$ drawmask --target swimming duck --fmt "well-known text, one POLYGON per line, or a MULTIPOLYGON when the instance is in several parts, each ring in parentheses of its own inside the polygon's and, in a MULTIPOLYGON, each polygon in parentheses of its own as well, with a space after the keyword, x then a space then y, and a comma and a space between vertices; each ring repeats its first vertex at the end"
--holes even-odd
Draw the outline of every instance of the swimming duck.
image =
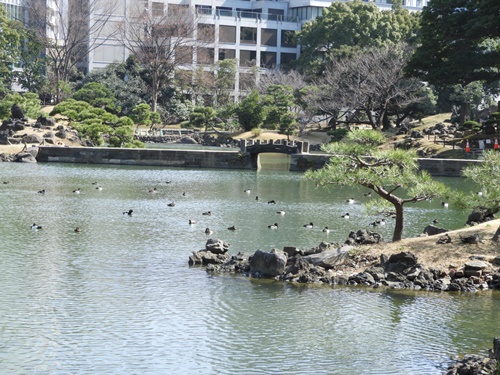
POLYGON ((81 231, 80 227, 76 227, 74 230, 74 232, 78 233, 82 232, 81 231))
POLYGON ((276 223, 272 225, 268 225, 268 228, 271 229, 278 229, 278 224, 276 223))
POLYGON ((205 229, 205 234, 209 235, 214 233, 213 232, 213 231, 208 228, 205 229))
POLYGON ((278 213, 277 214, 281 215, 285 215, 285 211, 281 210, 276 212, 278 213))
POLYGON ((35 223, 33 223, 31 227, 32 230, 37 230, 42 229, 42 226, 40 226, 35 223))
POLYGON ((90 183, 93 185, 97 185, 99 183, 95 182, 90 183))
POLYGON ((39 190, 38 193, 41 194, 45 194, 46 190, 45 192, 45 189, 41 189, 43 190, 39 190))
POLYGON ((442 205, 444 208, 448 208, 449 206, 449 204, 448 203, 443 201, 442 204, 442 205))
POLYGON ((175 207, 175 203, 174 202, 172 202, 166 205, 169 207, 175 207))
POLYGON ((236 227, 235 226, 232 226, 227 228, 228 230, 232 230, 232 231, 236 230, 236 227))
POLYGON ((331 232, 331 228, 330 230, 326 225, 322 231, 326 233, 330 233, 331 232))
POLYGON ((373 196, 372 195, 372 193, 370 192, 366 193, 365 192, 364 196, 369 197, 373 196))
POLYGON ((311 221, 311 223, 303 225, 304 228, 310 228, 308 229, 313 228, 313 224, 311 221))
POLYGON ((207 212, 203 212, 202 215, 209 216, 212 214, 211 211, 205 211, 207 212))
POLYGON ((272 200, 268 201, 268 204, 276 204, 276 201, 275 200, 272 200))
POLYGON ((173 181, 169 180, 164 183, 169 184, 173 181))
POLYGON ((476 195, 482 197, 483 196, 483 192, 481 191, 479 191, 475 194, 478 194, 476 195))
POLYGON ((347 213, 341 216, 341 217, 345 219, 349 219, 350 217, 349 213, 347 213))
POLYGON ((78 189, 74 190, 73 189, 73 193, 78 194, 80 194, 81 191, 79 187, 78 189))
POLYGON ((193 225, 191 224, 196 224, 196 221, 195 220, 191 220, 190 218, 189 223, 189 224, 193 225))
POLYGON ((249 194, 251 193, 251 190, 249 189, 247 189, 243 191, 246 193, 249 194))
POLYGON ((149 189, 149 193, 157 193, 157 189, 155 188, 151 189, 149 189))
POLYGON ((95 189, 99 191, 102 191, 103 188, 101 186, 97 186, 95 189))
POLYGON ((381 219, 377 221, 376 221, 378 225, 385 225, 386 223, 385 219, 381 219))
POLYGON ((377 226, 378 226, 378 223, 376 221, 371 223, 368 225, 374 227, 377 226))
POLYGON ((124 215, 127 214, 125 215, 132 216, 133 211, 131 208, 129 211, 123 212, 124 215))
POLYGON ((436 219, 435 219, 431 221, 433 222, 431 223, 436 224, 440 222, 436 219))
POLYGON ((350 198, 345 201, 350 204, 354 204, 355 202, 356 201, 352 198, 350 198))

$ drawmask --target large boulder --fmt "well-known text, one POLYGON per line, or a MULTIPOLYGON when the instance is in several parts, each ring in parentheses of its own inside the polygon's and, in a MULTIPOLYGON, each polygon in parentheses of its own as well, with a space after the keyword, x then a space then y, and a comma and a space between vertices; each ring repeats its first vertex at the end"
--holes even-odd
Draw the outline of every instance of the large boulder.
POLYGON ((316 266, 320 266, 326 269, 331 269, 339 265, 344 264, 349 257, 349 251, 354 247, 350 246, 343 246, 343 247, 332 249, 318 253, 309 255, 304 257, 304 260, 316 266))
POLYGON ((475 208, 472 212, 468 217, 467 222, 468 225, 475 225, 479 223, 481 223, 494 219, 494 213, 491 209, 483 207, 478 207, 480 208, 475 208))
POLYGON ((228 251, 229 245, 229 244, 219 239, 215 239, 212 238, 208 239, 205 246, 205 250, 209 251, 215 254, 224 254, 228 251))
POLYGON ((449 230, 432 225, 429 225, 424 228, 423 233, 425 233, 430 236, 431 236, 443 233, 450 231, 449 230))
POLYGON ((43 142, 44 138, 38 134, 34 133, 33 134, 27 135, 26 135, 22 138, 22 142, 25 143, 37 143, 39 144, 43 142))
POLYGON ((24 114, 22 110, 16 102, 11 108, 11 118, 14 119, 23 119, 25 118, 24 114))
POLYGON ((392 272, 397 273, 410 269, 418 265, 417 257, 413 253, 407 252, 400 252, 402 253, 392 254, 387 261, 382 265, 386 273, 392 272))
POLYGON ((285 272, 287 261, 287 254, 283 251, 278 249, 274 249, 270 252, 264 252, 258 249, 253 255, 250 262, 250 271, 252 275, 259 275, 273 277, 281 275, 285 272))
POLYGON ((27 152, 25 153, 21 153, 16 155, 13 161, 17 162, 30 163, 36 163, 37 161, 36 159, 31 153, 27 152))
POLYGON ((210 264, 223 264, 227 262, 230 258, 228 254, 216 254, 206 250, 201 250, 192 253, 189 257, 188 264, 191 265, 202 265, 206 266, 210 264))
POLYGON ((197 144, 198 142, 194 139, 193 138, 188 136, 183 136, 179 141, 179 143, 186 144, 197 144))

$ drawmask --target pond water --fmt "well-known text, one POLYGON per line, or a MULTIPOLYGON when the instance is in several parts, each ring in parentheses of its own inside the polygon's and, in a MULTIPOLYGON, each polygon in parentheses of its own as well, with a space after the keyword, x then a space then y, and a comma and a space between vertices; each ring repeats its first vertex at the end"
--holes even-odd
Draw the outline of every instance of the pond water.
MULTIPOLYGON (((1 373, 10 374, 442 374, 452 358, 466 354, 485 353, 499 333, 500 293, 489 291, 472 294, 434 293, 341 287, 293 285, 267 280, 230 276, 214 276, 187 264, 189 253, 203 248, 207 239, 205 227, 213 229, 213 236, 230 243, 230 252, 264 250, 286 246, 313 247, 323 241, 343 242, 350 230, 365 228, 378 217, 366 214, 362 203, 369 199, 364 189, 318 189, 300 174, 283 171, 229 171, 58 164, 36 164, 0 163, 0 171, 0 363, 1 373), (268 224, 279 223, 279 230, 268 230, 268 224), (325 225, 335 230, 327 235, 321 231, 325 225), (315 226, 311 231, 302 227, 311 221, 315 226), (357 202, 351 205, 345 201, 352 196, 357 202), (33 232, 32 222, 43 227, 33 232), (349 221, 340 217, 349 211, 349 221), (238 229, 233 232, 226 229, 233 225, 238 229), (122 214, 133 208, 132 216, 122 214), (198 222, 189 226, 190 219, 198 222)), ((469 212, 443 208, 439 202, 424 202, 407 207, 405 236, 414 236, 436 217, 442 226, 453 229, 463 226, 469 212)), ((392 221, 377 230, 386 238, 392 238, 392 221)), ((447 183, 467 189, 459 179, 442 179, 447 183)))

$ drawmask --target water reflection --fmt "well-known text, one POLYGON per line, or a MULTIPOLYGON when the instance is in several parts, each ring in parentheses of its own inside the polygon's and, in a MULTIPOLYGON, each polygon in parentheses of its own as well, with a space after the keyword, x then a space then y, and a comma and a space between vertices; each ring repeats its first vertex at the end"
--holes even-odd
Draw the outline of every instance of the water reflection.
MULTIPOLYGON (((3 179, 12 181, 8 186, 0 185, 0 283, 2 290, 0 297, 0 369, 7 374, 43 373, 58 374, 134 373, 141 374, 367 374, 437 374, 442 372, 450 358, 467 353, 484 353, 491 343, 500 319, 500 295, 491 291, 469 295, 294 285, 269 280, 209 275, 202 269, 186 266, 190 251, 202 249, 206 241, 205 227, 213 228, 214 236, 230 242, 230 252, 263 250, 290 245, 306 248, 318 245, 321 241, 342 242, 350 230, 366 226, 374 220, 363 209, 363 190, 337 188, 318 189, 300 174, 281 171, 228 171, 76 165, 29 165, 5 163, 0 165, 3 179), (349 205, 344 201, 354 194, 360 204, 349 205), (34 221, 44 226, 36 233, 29 228, 34 221), (320 229, 327 225, 336 230, 327 236, 320 229), (318 228, 306 229, 301 226, 312 220, 318 228), (266 225, 279 222, 279 230, 270 231, 266 225), (349 221, 339 217, 348 210, 352 214, 349 221), (97 192, 92 184, 96 180, 104 188, 97 192), (43 197, 35 193, 43 187, 48 191, 43 197), (234 224, 240 229, 232 233, 226 229, 234 224), (132 216, 121 214, 128 209, 135 210, 132 216), (197 225, 188 225, 188 219, 197 219, 197 225), (201 216, 207 210, 214 212, 211 216, 201 216), (75 226, 83 228, 81 233, 74 233, 75 226), (80 186, 81 195, 71 193, 80 186), (155 186, 158 194, 147 193, 155 186), (287 213, 282 216, 275 213, 282 209, 287 213), (166 206, 171 201, 177 202, 175 207, 166 206), (267 204, 273 198, 277 205, 267 204)), ((467 214, 453 208, 443 211, 438 201, 412 206, 409 215, 417 231, 440 213, 446 226, 462 226, 467 214)), ((383 230, 392 231, 390 222, 383 230)))

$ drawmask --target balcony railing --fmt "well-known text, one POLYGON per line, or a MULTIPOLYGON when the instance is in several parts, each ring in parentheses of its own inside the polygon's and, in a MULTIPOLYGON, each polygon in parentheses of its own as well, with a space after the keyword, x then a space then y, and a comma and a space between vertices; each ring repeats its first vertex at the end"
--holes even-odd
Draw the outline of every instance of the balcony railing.
MULTIPOLYGON (((230 17, 246 19, 254 19, 268 21, 274 21, 297 22, 297 17, 288 17, 283 15, 266 13, 257 12, 249 11, 241 11, 221 9, 215 9, 215 15, 219 17, 230 17)), ((214 13, 211 9, 201 8, 197 9, 198 14, 207 15, 211 15, 214 13)))

